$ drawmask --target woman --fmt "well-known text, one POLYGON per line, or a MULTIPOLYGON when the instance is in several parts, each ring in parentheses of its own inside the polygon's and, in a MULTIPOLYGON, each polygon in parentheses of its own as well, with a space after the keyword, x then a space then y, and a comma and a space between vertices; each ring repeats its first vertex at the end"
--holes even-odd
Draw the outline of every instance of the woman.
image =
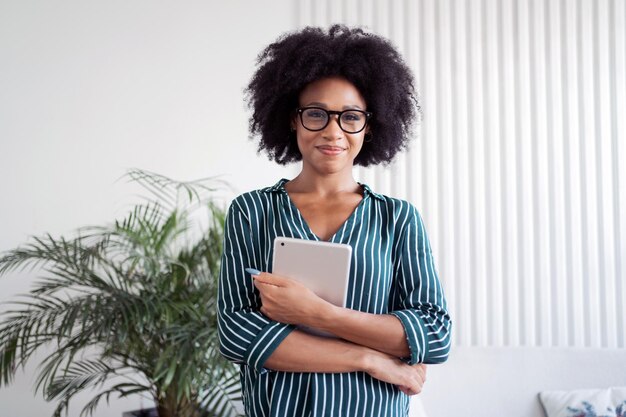
POLYGON ((405 147, 417 109, 411 73, 389 41, 357 29, 334 26, 327 32, 313 27, 285 36, 266 48, 259 58, 259 67, 246 91, 253 111, 250 130, 261 135, 259 150, 268 152, 270 158, 282 164, 302 160, 302 171, 292 180, 281 179, 276 185, 240 195, 233 201, 227 215, 219 294, 219 326, 222 355, 240 365, 246 415, 250 416, 407 416, 408 396, 420 392, 425 379, 425 364, 445 362, 449 348, 451 324, 422 221, 416 209, 408 202, 375 193, 367 185, 356 182, 352 175, 353 166, 386 163, 405 147), (331 305, 295 281, 264 272, 252 277, 244 271, 248 268, 271 272, 272 242, 277 235, 349 244, 354 248, 346 309, 331 305), (299 324, 332 333, 338 338, 323 338, 296 329, 299 324))

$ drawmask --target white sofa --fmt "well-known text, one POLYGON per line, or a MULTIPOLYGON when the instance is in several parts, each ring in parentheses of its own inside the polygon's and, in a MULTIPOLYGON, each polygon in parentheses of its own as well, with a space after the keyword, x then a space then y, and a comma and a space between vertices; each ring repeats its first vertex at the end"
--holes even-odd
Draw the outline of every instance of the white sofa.
POLYGON ((546 417, 538 399, 538 392, 546 390, 569 390, 585 388, 607 388, 611 386, 626 386, 626 349, 564 348, 485 348, 453 347, 448 361, 444 364, 428 366, 427 381, 421 394, 417 396, 411 414, 417 416, 420 400, 428 417, 478 416, 483 417, 546 417))

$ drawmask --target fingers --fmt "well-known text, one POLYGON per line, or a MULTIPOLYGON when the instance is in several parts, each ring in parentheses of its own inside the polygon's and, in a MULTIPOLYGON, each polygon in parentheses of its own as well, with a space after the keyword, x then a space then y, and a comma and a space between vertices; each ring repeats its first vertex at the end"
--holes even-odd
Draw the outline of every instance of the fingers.
POLYGON ((268 306, 271 306, 274 301, 276 297, 276 291, 278 290, 278 286, 277 286, 272 283, 263 282, 255 277, 254 284, 257 289, 259 293, 261 304, 258 310, 268 318, 273 318, 270 310, 268 310, 268 306))
POLYGON ((287 283, 287 279, 279 276, 264 272, 259 275, 252 275, 255 283, 259 283, 276 286, 283 286, 287 283))
POLYGON ((403 386, 397 386, 398 389, 405 394, 409 396, 416 395, 420 393, 421 391, 421 386, 417 386, 412 388, 411 387, 403 386))
POLYGON ((259 291, 259 295, 261 299, 261 302, 264 303, 269 300, 273 299, 274 295, 274 293, 273 293, 278 287, 272 284, 268 284, 260 282, 255 281, 254 284, 258 291, 259 291))
POLYGON ((416 373, 416 377, 410 387, 406 387, 408 391, 402 391, 409 395, 415 395, 420 393, 426 380, 426 372, 427 366, 423 364, 419 363, 412 366, 416 373))
POLYGON ((401 390, 401 391, 407 395, 411 396, 412 395, 416 395, 420 393, 422 389, 423 385, 422 383, 415 383, 410 386, 397 387, 401 390))
POLYGON ((262 298, 266 295, 269 295, 271 291, 275 290, 279 287, 273 280, 262 275, 271 275, 263 273, 264 274, 257 276, 253 276, 253 283, 259 292, 262 298))
POLYGON ((398 385, 397 387, 400 391, 409 396, 419 394, 422 390, 426 377, 426 365, 420 363, 411 366, 414 372, 413 377, 408 381, 406 381, 410 383, 407 385, 398 385))
POLYGON ((412 366, 414 367, 414 368, 420 377, 423 382, 427 381, 426 380, 427 366, 424 364, 420 363, 412 366))

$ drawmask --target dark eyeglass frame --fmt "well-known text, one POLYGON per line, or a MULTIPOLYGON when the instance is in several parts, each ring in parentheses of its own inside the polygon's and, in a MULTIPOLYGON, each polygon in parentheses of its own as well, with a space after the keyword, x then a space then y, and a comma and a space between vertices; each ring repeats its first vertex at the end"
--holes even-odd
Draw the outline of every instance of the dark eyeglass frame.
POLYGON ((358 109, 348 109, 341 111, 337 111, 327 110, 323 108, 314 106, 310 106, 308 107, 304 107, 296 108, 296 111, 299 116, 300 121, 302 126, 306 129, 310 131, 319 131, 323 130, 327 127, 331 120, 331 115, 338 115, 337 122, 342 131, 351 134, 355 134, 361 132, 367 125, 370 119, 374 113, 365 111, 358 109), (321 110, 327 114, 327 118, 326 123, 323 127, 316 129, 312 129, 304 125, 303 116, 303 112, 310 109, 321 110), (351 131, 344 129, 341 123, 341 118, 343 114, 349 112, 358 112, 363 114, 366 119, 364 124, 362 128, 356 131, 351 131))

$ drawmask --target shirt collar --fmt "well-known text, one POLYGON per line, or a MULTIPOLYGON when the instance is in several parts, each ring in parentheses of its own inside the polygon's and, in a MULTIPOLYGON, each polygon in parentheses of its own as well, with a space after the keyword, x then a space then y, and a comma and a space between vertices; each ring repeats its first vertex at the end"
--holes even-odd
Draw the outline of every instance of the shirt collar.
MULTIPOLYGON (((290 180, 285 178, 281 178, 277 183, 272 186, 266 188, 261 191, 268 193, 285 193, 286 195, 286 190, 284 184, 290 180)), ((381 195, 372 191, 368 185, 363 183, 356 182, 363 187, 364 193, 364 197, 371 196, 384 202, 384 197, 381 195)))

